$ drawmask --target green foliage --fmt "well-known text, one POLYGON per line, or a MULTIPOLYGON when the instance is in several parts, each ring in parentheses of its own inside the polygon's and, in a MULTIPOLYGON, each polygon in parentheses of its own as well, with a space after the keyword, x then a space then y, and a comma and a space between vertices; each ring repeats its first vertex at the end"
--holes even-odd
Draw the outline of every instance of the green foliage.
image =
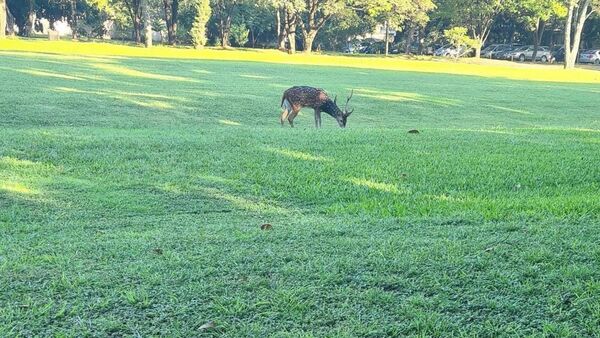
POLYGON ((463 27, 454 27, 444 31, 444 36, 447 41, 454 46, 458 48, 465 47, 471 48, 475 48, 479 46, 480 42, 478 40, 470 38, 467 33, 467 28, 463 27))
POLYGON ((538 27, 540 20, 544 21, 548 21, 552 18, 562 19, 566 17, 567 13, 567 8, 564 2, 559 0, 521 0, 517 1, 508 2, 506 7, 519 21, 524 23, 529 31, 535 31, 538 27))
POLYGON ((421 26, 427 23, 429 19, 428 12, 429 12, 437 7, 432 0, 357 0, 357 4, 361 5, 369 16, 376 18, 381 23, 385 21, 389 22, 390 26, 398 28, 401 27, 406 20, 410 20, 412 24, 421 26))
MULTIPOLYGON (((600 236, 598 83, 582 84, 507 80, 507 76, 535 71, 522 64, 516 68, 495 67, 496 76, 465 76, 423 72, 426 64, 401 61, 416 68, 399 71, 270 63, 267 56, 263 63, 124 57, 98 59, 111 45, 101 45, 94 56, 0 52, 0 78, 11 86, 0 90, 0 337, 96 336, 359 337, 422 337, 595 336, 600 325, 600 236), (356 109, 344 131, 326 115, 321 130, 314 130, 311 110, 301 112, 295 129, 279 127, 278 111, 282 90, 297 83, 316 84, 341 97, 355 89, 351 105, 356 109), (272 223, 273 231, 260 231, 261 223, 272 223), (405 133, 410 129, 420 129, 419 135, 405 133), (210 321, 216 328, 200 329, 210 321)), ((462 69, 480 72, 483 66, 459 64, 462 69)), ((367 58, 351 58, 359 68, 367 58)))
POLYGON ((196 12, 195 17, 190 34, 192 38, 192 42, 195 48, 200 48, 206 45, 207 42, 206 27, 211 15, 211 11, 210 0, 194 0, 194 5, 196 12))
POLYGON ((231 27, 231 33, 230 31, 232 43, 236 46, 243 47, 248 41, 249 31, 245 24, 233 24, 231 27))

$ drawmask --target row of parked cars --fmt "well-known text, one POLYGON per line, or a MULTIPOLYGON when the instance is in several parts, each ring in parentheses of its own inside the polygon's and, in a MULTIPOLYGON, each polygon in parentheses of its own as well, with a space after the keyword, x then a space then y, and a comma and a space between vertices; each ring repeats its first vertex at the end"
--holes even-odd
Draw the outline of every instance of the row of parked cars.
MULTIPOLYGON (((525 62, 534 60, 534 45, 506 44, 491 44, 482 49, 481 53, 481 57, 485 58, 525 62)), ((467 47, 461 47, 457 48, 449 44, 425 48, 420 48, 417 46, 411 46, 410 51, 413 54, 424 54, 442 57, 462 57, 474 55, 474 50, 467 47)), ((347 46, 344 52, 349 53, 372 54, 382 54, 386 51, 384 42, 370 39, 351 45, 347 46)), ((536 53, 535 60, 544 63, 563 62, 565 56, 564 47, 558 46, 552 49, 546 46, 539 46, 536 53)), ((593 49, 579 51, 578 63, 588 63, 600 65, 600 49, 593 49)), ((399 44, 390 44, 389 51, 390 54, 398 54, 404 52, 404 47, 399 44)))
MULTIPOLYGON (((518 61, 522 62, 527 61, 533 61, 535 49, 533 45, 499 44, 492 44, 483 49, 481 53, 482 57, 494 59, 505 60, 518 61)), ((535 61, 548 62, 560 62, 564 61, 565 55, 564 47, 558 46, 553 49, 546 46, 539 46, 535 57, 535 61)), ((600 49, 598 50, 583 50, 579 52, 578 61, 580 63, 585 63, 600 64, 600 49)))

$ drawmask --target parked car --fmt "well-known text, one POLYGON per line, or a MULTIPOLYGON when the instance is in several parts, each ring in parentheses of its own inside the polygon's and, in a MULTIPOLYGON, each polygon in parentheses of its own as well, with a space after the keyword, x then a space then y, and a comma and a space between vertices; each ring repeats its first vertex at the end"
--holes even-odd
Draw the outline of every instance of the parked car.
POLYGON ((511 59, 510 54, 515 51, 524 47, 524 46, 517 44, 512 44, 506 46, 500 50, 493 53, 492 56, 493 58, 503 60, 509 60, 511 59))
POLYGON ((581 52, 579 56, 579 63, 592 63, 598 65, 600 65, 600 50, 588 50, 581 52))
POLYGON ((553 62, 564 62, 565 60, 565 51, 564 46, 556 46, 551 52, 553 56, 553 62))
POLYGON ((383 42, 377 41, 379 42, 374 42, 369 44, 362 52, 362 53, 369 54, 384 54, 385 52, 385 43, 383 42))
POLYGON ((470 49, 464 46, 457 48, 449 44, 448 44, 439 48, 434 52, 434 56, 453 57, 462 57, 468 55, 471 51, 470 49))
POLYGON ((504 50, 511 46, 512 45, 504 44, 492 44, 482 49, 481 53, 481 57, 484 58, 493 58, 495 53, 496 54, 504 50))
MULTIPOLYGON (((517 60, 521 62, 533 60, 534 46, 530 45, 515 50, 508 55, 508 58, 512 60, 517 60)), ((552 59, 552 55, 548 47, 544 46, 539 46, 537 50, 535 61, 550 62, 552 59)))

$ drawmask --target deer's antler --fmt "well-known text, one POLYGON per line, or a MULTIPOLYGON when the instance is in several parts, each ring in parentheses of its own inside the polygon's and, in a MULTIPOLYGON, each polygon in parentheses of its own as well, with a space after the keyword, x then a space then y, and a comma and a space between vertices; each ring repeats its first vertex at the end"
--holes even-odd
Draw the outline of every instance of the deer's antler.
POLYGON ((348 97, 346 102, 344 110, 347 111, 349 101, 350 101, 353 95, 353 88, 349 97, 348 97))

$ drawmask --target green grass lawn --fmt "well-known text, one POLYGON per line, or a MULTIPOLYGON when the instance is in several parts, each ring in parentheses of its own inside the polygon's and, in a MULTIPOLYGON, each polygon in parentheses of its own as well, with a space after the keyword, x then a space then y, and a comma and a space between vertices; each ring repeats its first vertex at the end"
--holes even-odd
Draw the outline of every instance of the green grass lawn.
MULTIPOLYGON (((600 322, 600 83, 569 83, 561 74, 561 82, 519 81, 502 77, 275 63, 119 56, 44 54, 0 51, 0 332, 0 336, 349 336, 598 336, 600 322), (325 114, 322 129, 314 130, 312 111, 306 109, 296 120, 296 129, 279 126, 279 105, 283 89, 300 84, 319 86, 343 98, 354 88, 354 111, 345 130, 325 114), (274 225, 270 232, 259 229, 264 222, 274 225), (406 133, 418 128, 420 135, 406 133), (215 328, 201 327, 211 321, 215 328)), ((462 65, 476 74, 478 65, 462 65)), ((532 71, 526 67, 512 72, 532 71)))

